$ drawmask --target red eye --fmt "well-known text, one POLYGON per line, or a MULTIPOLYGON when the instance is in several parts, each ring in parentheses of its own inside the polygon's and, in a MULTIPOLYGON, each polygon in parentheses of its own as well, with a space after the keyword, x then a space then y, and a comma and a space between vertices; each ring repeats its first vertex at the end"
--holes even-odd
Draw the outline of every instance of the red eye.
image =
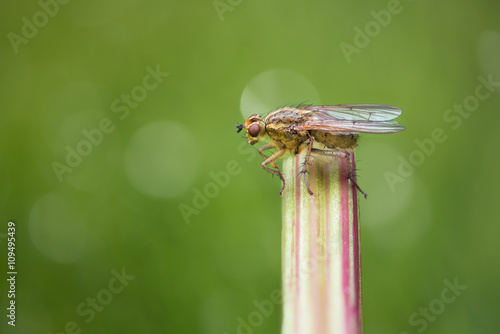
POLYGON ((251 137, 257 137, 259 135, 260 131, 260 125, 258 124, 253 124, 248 127, 248 133, 249 133, 251 137))

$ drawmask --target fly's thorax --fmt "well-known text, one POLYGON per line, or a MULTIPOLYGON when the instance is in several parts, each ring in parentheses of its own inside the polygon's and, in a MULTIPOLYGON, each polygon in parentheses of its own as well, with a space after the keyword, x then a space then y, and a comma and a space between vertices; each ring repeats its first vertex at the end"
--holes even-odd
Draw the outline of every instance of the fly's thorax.
POLYGON ((358 136, 357 134, 335 134, 319 131, 309 131, 314 140, 322 144, 331 149, 353 149, 357 146, 358 136))
POLYGON ((290 127, 303 122, 307 120, 311 112, 291 107, 285 107, 272 112, 265 117, 266 130, 271 140, 277 142, 279 146, 284 147, 293 152, 298 152, 299 148, 307 139, 306 133, 299 133, 295 131, 291 131, 290 127))
POLYGON ((267 115, 264 122, 265 122, 267 126, 281 127, 287 127, 291 125, 300 123, 305 121, 314 114, 309 111, 299 109, 291 107, 286 107, 274 111, 267 115))
POLYGON ((269 137, 273 142, 277 143, 278 146, 283 147, 292 152, 297 153, 301 145, 307 140, 307 136, 292 132, 288 131, 286 127, 280 127, 272 126, 270 127, 266 127, 269 137))

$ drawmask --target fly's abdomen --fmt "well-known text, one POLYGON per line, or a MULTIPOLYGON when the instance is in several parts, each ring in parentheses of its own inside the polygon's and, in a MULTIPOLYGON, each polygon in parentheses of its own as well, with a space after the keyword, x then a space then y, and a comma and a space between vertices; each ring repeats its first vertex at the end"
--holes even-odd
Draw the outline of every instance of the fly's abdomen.
POLYGON ((326 147, 334 150, 343 149, 354 149, 357 145, 358 135, 356 134, 345 135, 341 134, 333 134, 325 132, 317 131, 309 131, 314 140, 325 145, 326 147))

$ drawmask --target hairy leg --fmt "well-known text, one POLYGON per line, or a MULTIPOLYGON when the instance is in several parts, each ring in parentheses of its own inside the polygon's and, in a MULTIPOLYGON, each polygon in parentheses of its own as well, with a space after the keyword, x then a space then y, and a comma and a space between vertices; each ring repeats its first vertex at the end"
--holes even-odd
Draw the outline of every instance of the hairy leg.
POLYGON ((282 195, 285 188, 286 183, 284 178, 280 170, 274 162, 281 157, 286 153, 286 149, 282 148, 279 149, 268 158, 261 152, 271 149, 275 149, 276 147, 270 144, 268 144, 259 148, 259 154, 266 159, 261 165, 262 168, 271 173, 279 176, 282 182, 282 188, 280 191, 280 195, 282 195), (274 168, 274 170, 265 166, 269 165, 274 168))

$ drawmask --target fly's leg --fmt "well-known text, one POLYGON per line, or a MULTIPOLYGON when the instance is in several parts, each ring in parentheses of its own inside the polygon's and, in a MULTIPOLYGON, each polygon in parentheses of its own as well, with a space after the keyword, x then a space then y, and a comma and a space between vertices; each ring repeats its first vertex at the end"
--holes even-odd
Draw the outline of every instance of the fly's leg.
POLYGON ((352 165, 350 155, 349 153, 341 151, 334 151, 317 149, 313 149, 312 152, 317 154, 335 156, 339 156, 345 158, 347 163, 347 174, 348 178, 356 188, 359 191, 363 194, 365 198, 367 198, 367 194, 360 188, 356 181, 356 176, 353 170, 352 169, 352 165))
POLYGON ((312 197, 314 195, 310 188, 307 176, 307 168, 309 164, 309 160, 313 145, 314 141, 313 138, 309 138, 308 140, 309 144, 308 150, 306 156, 301 173, 304 175, 305 182, 307 190, 308 191, 310 196, 312 197))
POLYGON ((282 182, 282 187, 280 191, 280 195, 282 195, 285 188, 286 183, 284 178, 280 170, 274 162, 275 161, 281 157, 286 153, 286 150, 282 148, 277 151, 274 153, 268 158, 262 153, 263 151, 276 148, 273 144, 268 144, 263 146, 258 149, 259 154, 266 159, 261 165, 262 168, 271 173, 279 176, 282 182), (270 165, 276 170, 274 170, 265 166, 270 165))
POLYGON ((347 153, 346 161, 347 159, 347 167, 348 177, 350 181, 351 179, 352 184, 356 187, 358 191, 362 193, 365 198, 366 199, 368 195, 360 188, 356 181, 356 175, 352 168, 351 155, 347 153))
MULTIPOLYGON (((282 153, 281 155, 264 164, 261 165, 264 169, 276 175, 280 176, 280 179, 284 182, 283 176, 282 175, 279 169, 275 163, 273 162, 283 155, 282 153), (276 170, 272 170, 264 166, 268 164, 271 165, 276 170)), ((265 161, 269 160, 270 159, 261 152, 267 150, 273 149, 277 148, 272 144, 268 144, 263 146, 258 149, 259 154, 265 159, 265 161)), ((275 155, 273 153, 273 155, 271 157, 275 155)))

